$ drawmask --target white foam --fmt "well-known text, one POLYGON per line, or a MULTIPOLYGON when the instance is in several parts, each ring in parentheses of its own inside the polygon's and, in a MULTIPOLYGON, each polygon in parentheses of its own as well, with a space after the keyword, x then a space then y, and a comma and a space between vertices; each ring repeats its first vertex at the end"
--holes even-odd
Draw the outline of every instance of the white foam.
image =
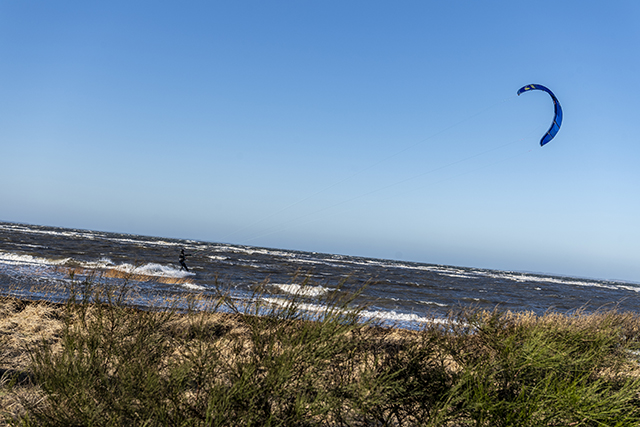
POLYGON ((440 307, 447 307, 448 305, 448 304, 433 302, 435 301, 422 301, 421 299, 420 303, 428 305, 434 305, 440 307))
POLYGON ((94 269, 107 268, 114 266, 114 265, 113 261, 108 258, 104 257, 100 259, 101 260, 90 262, 92 261, 86 262, 80 262, 79 265, 84 268, 90 269, 94 269))
POLYGON ((400 322, 404 322, 414 324, 437 323, 451 323, 444 319, 435 319, 432 317, 428 317, 420 316, 414 313, 398 313, 395 311, 369 310, 362 311, 362 316, 369 319, 378 319, 391 322, 391 323, 400 322))
MULTIPOLYGON (((118 265, 114 265, 113 261, 108 258, 104 257, 97 261, 75 261, 73 265, 88 269, 102 269, 107 268, 123 272, 129 274, 136 274, 154 277, 183 278, 196 275, 194 273, 180 270, 172 266, 152 263, 136 266, 127 263, 118 265)), ((27 266, 52 267, 64 265, 72 261, 72 258, 53 259, 28 255, 23 255, 0 251, 0 263, 7 265, 18 266, 27 266)))
POLYGON ((189 282, 182 284, 182 286, 188 289, 193 290, 206 290, 207 288, 203 286, 197 285, 193 283, 189 282))
POLYGON ((635 292, 639 292, 640 294, 640 287, 629 286, 623 285, 619 285, 618 288, 621 289, 635 292))
POLYGON ((246 247, 238 246, 225 245, 221 246, 217 246, 215 251, 222 252, 228 252, 239 253, 249 255, 256 255, 254 254, 264 255, 284 257, 288 257, 292 255, 292 253, 284 251, 278 250, 273 250, 262 248, 246 247))
POLYGON ((446 273, 442 275, 444 275, 448 277, 458 278, 462 278, 467 279, 473 278, 473 276, 466 275, 462 274, 446 274, 446 273))
POLYGON ((426 271, 432 272, 452 277, 467 278, 474 278, 475 273, 461 268, 449 267, 434 265, 409 264, 405 263, 382 260, 369 259, 365 260, 343 260, 339 260, 345 264, 371 266, 375 266, 385 268, 398 268, 411 270, 426 271))
POLYGON ((638 288, 626 286, 622 286, 604 282, 580 280, 565 278, 546 276, 541 276, 519 273, 504 272, 500 273, 486 272, 483 275, 487 277, 495 278, 505 280, 509 280, 517 282, 525 282, 548 283, 566 285, 570 285, 588 287, 595 287, 609 289, 625 289, 639 291, 638 288))
POLYGON ((36 257, 29 255, 21 255, 13 253, 5 252, 0 251, 0 262, 11 265, 50 265, 55 266, 64 264, 70 260, 70 258, 57 259, 57 260, 40 257, 36 257))
POLYGON ((317 297, 325 294, 330 290, 326 288, 321 286, 314 286, 306 285, 302 286, 297 284, 277 284, 272 284, 272 285, 287 293, 294 295, 313 297, 317 297))
POLYGON ((103 237, 107 240, 119 243, 131 244, 153 246, 159 246, 166 247, 164 246, 184 247, 185 245, 179 242, 170 242, 159 240, 152 240, 132 239, 128 238, 108 237, 103 237))
POLYGON ((34 229, 22 226, 16 225, 2 225, 0 228, 9 230, 18 231, 23 233, 38 234, 58 236, 71 237, 77 237, 89 239, 93 239, 97 236, 95 232, 84 232, 67 230, 61 231, 48 230, 34 229))
POLYGON ((122 264, 111 268, 124 272, 128 274, 135 274, 156 277, 183 278, 191 276, 195 276, 195 273, 184 271, 171 266, 154 263, 149 263, 140 266, 136 266, 129 264, 122 264))
MULTIPOLYGON (((400 323, 408 323, 417 326, 428 323, 447 324, 451 324, 450 320, 422 316, 412 313, 399 313, 395 311, 373 310, 364 310, 360 312, 362 319, 372 320, 376 319, 387 322, 391 324, 400 323)), ((294 303, 295 307, 302 311, 321 314, 329 310, 329 307, 320 304, 306 303, 294 303)), ((261 300, 282 307, 288 307, 292 301, 282 298, 274 298, 268 297, 261 300)))
POLYGON ((289 261, 294 262, 300 264, 311 264, 318 265, 318 264, 335 266, 335 264, 324 261, 313 259, 304 259, 293 257, 291 257, 289 261))

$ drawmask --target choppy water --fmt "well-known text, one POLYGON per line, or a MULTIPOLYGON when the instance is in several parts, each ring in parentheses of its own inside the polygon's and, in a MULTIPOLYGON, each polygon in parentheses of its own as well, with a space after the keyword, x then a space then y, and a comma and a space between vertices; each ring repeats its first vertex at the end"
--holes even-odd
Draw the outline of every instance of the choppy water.
MULTIPOLYGON (((368 305, 366 314, 390 322, 396 322, 409 327, 433 316, 444 317, 451 310, 470 305, 488 309, 499 308, 517 311, 533 311, 540 314, 548 310, 565 312, 583 308, 590 311, 605 307, 617 307, 622 310, 640 311, 640 284, 428 264, 205 242, 9 223, 0 223, 0 293, 33 298, 63 299, 71 281, 68 271, 72 267, 115 273, 133 273, 145 279, 128 281, 138 296, 137 304, 155 305, 159 297, 169 295, 180 298, 196 293, 213 295, 221 289, 228 289, 237 300, 255 298, 254 290, 257 284, 268 282, 261 297, 276 303, 288 294, 303 293, 309 298, 307 308, 318 308, 315 299, 335 292, 342 293, 356 290, 369 283, 355 302, 368 305), (190 271, 180 270, 178 259, 180 247, 191 257, 186 258, 190 271), (305 277, 310 280, 309 285, 301 287, 305 277)), ((116 285, 123 280, 113 277, 100 277, 102 281, 116 285)))

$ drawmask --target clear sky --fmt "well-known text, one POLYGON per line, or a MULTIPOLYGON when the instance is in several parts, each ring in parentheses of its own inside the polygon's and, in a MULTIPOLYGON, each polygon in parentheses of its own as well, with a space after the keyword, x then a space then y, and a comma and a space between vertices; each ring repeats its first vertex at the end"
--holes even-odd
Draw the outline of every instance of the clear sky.
POLYGON ((636 1, 302 1, 3 1, 0 9, 0 220, 17 222, 465 266, 550 273, 640 282, 640 52, 640 3, 636 1), (554 109, 550 97, 541 91, 515 96, 520 86, 539 82, 555 92, 565 112, 563 127, 552 142, 541 148, 538 142, 550 125, 554 109))

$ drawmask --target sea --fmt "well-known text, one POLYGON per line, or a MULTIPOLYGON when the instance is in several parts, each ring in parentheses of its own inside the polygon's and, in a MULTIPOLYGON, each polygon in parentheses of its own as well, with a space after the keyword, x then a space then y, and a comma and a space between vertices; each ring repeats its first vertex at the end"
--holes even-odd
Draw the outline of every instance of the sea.
MULTIPOLYGON (((290 250, 211 242, 0 222, 0 294, 38 300, 63 301, 83 283, 93 283, 119 290, 125 289, 133 305, 156 310, 166 304, 180 305, 180 300, 193 309, 193 301, 217 301, 223 295, 235 309, 258 304, 265 307, 285 306, 294 299, 302 311, 321 313, 329 301, 349 301, 350 306, 361 310, 362 319, 403 328, 419 328, 427 322, 442 321, 466 309, 506 310, 542 314, 547 312, 576 313, 611 309, 640 312, 640 284, 516 271, 505 271, 290 250), (181 267, 178 256, 184 250, 188 271, 181 267)), ((225 305, 217 309, 230 309, 225 305)))

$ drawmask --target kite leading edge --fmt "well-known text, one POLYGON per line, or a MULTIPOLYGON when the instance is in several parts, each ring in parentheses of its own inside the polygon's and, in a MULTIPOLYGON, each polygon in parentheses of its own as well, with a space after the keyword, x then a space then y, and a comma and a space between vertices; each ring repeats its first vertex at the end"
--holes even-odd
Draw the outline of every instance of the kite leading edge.
POLYGON ((517 95, 519 95, 524 92, 532 90, 540 90, 548 93, 551 97, 553 101, 554 105, 554 118, 550 128, 543 137, 540 142, 541 147, 552 140, 558 132, 562 122, 562 115, 563 117, 562 109, 556 97, 551 90, 544 86, 539 84, 530 84, 523 87, 518 90, 517 95))

